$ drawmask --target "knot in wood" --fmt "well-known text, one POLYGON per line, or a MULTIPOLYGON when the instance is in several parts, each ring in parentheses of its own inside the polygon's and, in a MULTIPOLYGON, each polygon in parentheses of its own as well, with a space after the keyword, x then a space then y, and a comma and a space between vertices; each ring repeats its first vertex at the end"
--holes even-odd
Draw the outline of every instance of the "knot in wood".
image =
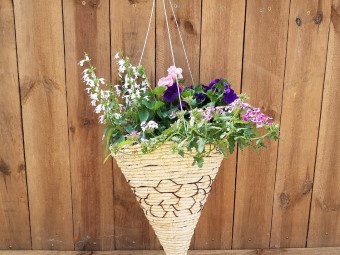
POLYGON ((280 195, 280 199, 281 207, 283 208, 287 208, 290 202, 290 198, 288 194, 284 192, 283 191, 280 195))
POLYGON ((302 21, 300 17, 297 17, 296 20, 295 20, 297 25, 300 26, 302 25, 302 21))
POLYGON ((9 165, 2 159, 1 158, 0 165, 0 172, 1 172, 5 175, 10 175, 10 171, 11 173, 9 165))
POLYGON ((315 23, 315 24, 319 25, 322 21, 323 20, 323 16, 322 13, 317 13, 315 17, 313 19, 315 23))
POLYGON ((82 118, 81 121, 81 125, 85 127, 90 125, 94 122, 92 120, 86 117, 84 118, 82 118))
POLYGON ((184 27, 186 31, 190 34, 195 34, 194 27, 192 23, 192 22, 187 20, 187 21, 184 22, 184 27))
POLYGON ((313 186, 313 182, 311 180, 307 179, 304 183, 303 187, 302 194, 305 195, 309 193, 313 186))

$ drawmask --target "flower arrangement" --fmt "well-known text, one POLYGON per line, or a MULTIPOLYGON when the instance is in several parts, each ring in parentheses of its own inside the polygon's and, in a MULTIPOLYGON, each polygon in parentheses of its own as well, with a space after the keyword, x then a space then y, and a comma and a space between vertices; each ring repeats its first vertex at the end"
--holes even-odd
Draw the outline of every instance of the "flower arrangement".
POLYGON ((168 75, 159 80, 157 85, 154 89, 148 80, 143 66, 133 66, 128 57, 122 57, 120 52, 114 56, 118 66, 119 83, 115 84, 108 83, 105 79, 97 77, 88 55, 80 62, 80 66, 88 65, 83 72, 83 80, 96 113, 100 114, 99 122, 105 125, 103 140, 106 136, 106 149, 107 155, 119 153, 126 146, 140 144, 141 153, 149 153, 165 143, 171 142, 173 151, 183 156, 187 154, 192 155, 194 164, 202 167, 204 158, 216 149, 226 157, 234 152, 236 142, 241 150, 249 145, 255 149, 265 146, 264 140, 272 138, 278 140, 279 126, 273 123, 271 118, 262 113, 259 108, 255 108, 246 102, 247 96, 243 94, 239 95, 235 93, 227 79, 215 79, 209 85, 200 84, 196 86, 186 86, 182 73, 182 69, 172 66, 167 70, 168 75), (106 90, 102 89, 106 85, 106 90))

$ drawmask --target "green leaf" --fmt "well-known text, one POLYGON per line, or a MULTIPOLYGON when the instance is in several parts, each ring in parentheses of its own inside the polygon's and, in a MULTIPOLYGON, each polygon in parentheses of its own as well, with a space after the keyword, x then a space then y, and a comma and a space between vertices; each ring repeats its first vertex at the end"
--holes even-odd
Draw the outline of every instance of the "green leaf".
POLYGON ((156 87, 156 88, 152 90, 152 94, 153 94, 159 97, 159 96, 163 94, 167 88, 164 86, 160 86, 156 87))
POLYGON ((230 138, 229 141, 229 151, 231 155, 234 151, 235 147, 235 142, 233 138, 230 138))
POLYGON ((202 153, 205 149, 206 140, 203 138, 199 138, 197 142, 198 146, 197 149, 199 153, 202 153))
POLYGON ((107 133, 105 147, 105 155, 109 155, 109 148, 112 136, 113 132, 114 133, 115 130, 112 126, 108 131, 107 133))
POLYGON ((152 109, 154 107, 155 103, 154 101, 144 101, 143 103, 148 109, 152 109))
POLYGON ((131 140, 125 140, 116 145, 120 148, 121 148, 125 146, 125 145, 129 145, 134 143, 137 141, 131 140))
POLYGON ((110 129, 111 128, 113 127, 110 126, 106 126, 103 132, 102 139, 103 141, 107 133, 110 129))
POLYGON ((143 66, 139 65, 138 67, 137 65, 137 71, 140 76, 142 76, 145 72, 145 70, 143 66))
POLYGON ((144 101, 143 103, 147 108, 151 110, 156 111, 165 104, 163 103, 165 102, 159 101, 144 101))
POLYGON ((168 135, 172 133, 173 132, 173 128, 171 127, 169 128, 165 130, 164 130, 162 134, 164 135, 168 135))
POLYGON ((146 121, 144 122, 146 122, 149 116, 149 112, 146 108, 142 108, 141 111, 138 112, 139 120, 142 122, 146 121))
POLYGON ((152 110, 156 111, 165 104, 163 103, 165 102, 159 101, 155 101, 155 103, 152 109, 152 110))
POLYGON ((125 135, 120 135, 120 136, 116 138, 113 142, 114 144, 118 144, 124 141, 125 141, 125 135))
POLYGON ((159 110, 156 112, 157 114, 160 118, 164 119, 168 116, 167 112, 164 112, 160 110, 159 110))
POLYGON ((196 162, 199 168, 202 168, 204 160, 203 157, 199 155, 198 157, 198 155, 194 157, 194 161, 195 160, 193 164, 194 166, 195 162, 196 162))
POLYGON ((130 132, 134 131, 134 129, 132 125, 126 125, 128 126, 124 126, 124 128, 127 133, 132 133, 130 132))

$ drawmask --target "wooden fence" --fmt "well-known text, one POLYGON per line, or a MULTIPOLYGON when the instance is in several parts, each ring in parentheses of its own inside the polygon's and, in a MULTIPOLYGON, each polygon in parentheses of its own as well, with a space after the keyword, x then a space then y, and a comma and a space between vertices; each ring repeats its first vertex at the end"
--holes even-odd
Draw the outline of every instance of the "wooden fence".
MULTIPOLYGON (((248 150, 240 151, 223 163, 192 241, 192 249, 224 249, 340 246, 340 85, 340 0, 334 0, 253 0, 173 0, 196 81, 207 83, 214 77, 227 76, 237 91, 245 92, 252 98, 251 102, 261 107, 281 125, 281 141, 269 143, 269 149, 257 154, 248 150)), ((135 63, 140 55, 151 7, 151 0, 0 0, 0 248, 1 249, 106 250, 115 249, 160 249, 160 245, 114 161, 103 164, 102 127, 98 125, 81 82, 81 70, 77 64, 85 51, 90 54, 100 76, 110 78, 115 76, 111 56, 122 48, 135 63)), ((171 62, 161 1, 157 0, 156 16, 153 21, 144 61, 153 82, 164 75, 171 62)), ((171 17, 171 27, 178 66, 182 66, 188 75, 180 41, 171 17)))

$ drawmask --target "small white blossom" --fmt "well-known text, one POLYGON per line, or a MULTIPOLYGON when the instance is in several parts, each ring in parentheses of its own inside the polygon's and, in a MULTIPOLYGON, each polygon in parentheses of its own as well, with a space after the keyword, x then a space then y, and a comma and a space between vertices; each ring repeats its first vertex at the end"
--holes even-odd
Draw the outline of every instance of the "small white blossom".
POLYGON ((125 70, 125 66, 120 66, 118 70, 120 73, 124 73, 126 69, 125 70))
POLYGON ((136 90, 136 97, 139 98, 141 97, 140 92, 139 90, 136 90))
POLYGON ((100 104, 96 106, 95 111, 97 114, 101 112, 103 110, 105 110, 105 106, 101 104, 100 104))
POLYGON ((90 104, 93 106, 96 106, 96 100, 92 100, 90 104))
POLYGON ((99 78, 98 80, 101 84, 105 84, 105 79, 103 78, 99 78))
POLYGON ((106 116, 102 115, 100 116, 99 117, 99 123, 104 124, 105 124, 105 122, 104 117, 106 116))
POLYGON ((154 121, 149 121, 148 123, 148 127, 153 129, 157 129, 158 128, 158 124, 154 121))
POLYGON ((78 65, 83 66, 85 62, 89 62, 90 60, 88 56, 89 55, 85 55, 85 58, 78 63, 80 64, 78 65))
POLYGON ((153 129, 157 129, 158 127, 158 123, 155 123, 157 122, 151 120, 151 122, 150 120, 147 124, 145 121, 142 122, 140 126, 141 126, 142 131, 144 132, 148 129, 153 130, 153 129))
POLYGON ((194 116, 192 114, 190 117, 190 126, 194 126, 195 120, 194 116))
POLYGON ((148 142, 148 139, 142 138, 141 139, 141 143, 145 143, 148 142))
POLYGON ((116 53, 114 57, 115 59, 119 59, 120 58, 119 53, 120 52, 116 53))
POLYGON ((91 93, 90 95, 90 99, 97 101, 98 101, 98 94, 94 93, 91 93))
POLYGON ((117 113, 114 113, 114 117, 117 119, 120 119, 122 117, 121 114, 117 113))

